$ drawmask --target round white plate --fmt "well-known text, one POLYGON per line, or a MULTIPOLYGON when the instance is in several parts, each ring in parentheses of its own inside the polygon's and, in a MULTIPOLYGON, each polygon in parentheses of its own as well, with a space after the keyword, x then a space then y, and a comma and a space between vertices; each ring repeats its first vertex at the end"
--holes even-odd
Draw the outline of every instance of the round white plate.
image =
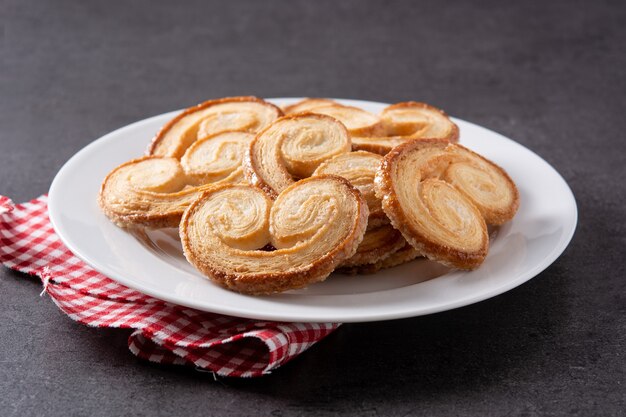
MULTIPOLYGON (((312 285, 305 289, 272 296, 256 297, 238 294, 221 288, 205 278, 185 260, 175 229, 151 231, 144 234, 132 234, 115 226, 100 211, 96 199, 101 182, 107 173, 119 164, 142 155, 155 132, 178 112, 171 112, 134 123, 103 136, 77 153, 63 166, 52 183, 49 198, 49 215, 55 230, 66 245, 79 257, 98 271, 127 286, 163 300, 207 311, 242 317, 270 320, 312 322, 362 322, 412 317, 457 308, 495 296, 522 284, 548 267, 564 250, 573 236, 577 221, 577 207, 572 193, 565 181, 550 165, 534 153, 506 137, 471 123, 455 119, 461 130, 461 143, 483 155, 503 167, 519 187, 521 199, 520 210, 512 221, 493 232, 490 251, 483 265, 472 272, 450 271, 432 262, 421 260, 366 276, 346 276, 334 272, 325 282, 312 285)), ((377 113, 384 107, 383 103, 348 100, 337 101, 377 113)), ((277 105, 283 105, 300 99, 271 99, 277 105)))

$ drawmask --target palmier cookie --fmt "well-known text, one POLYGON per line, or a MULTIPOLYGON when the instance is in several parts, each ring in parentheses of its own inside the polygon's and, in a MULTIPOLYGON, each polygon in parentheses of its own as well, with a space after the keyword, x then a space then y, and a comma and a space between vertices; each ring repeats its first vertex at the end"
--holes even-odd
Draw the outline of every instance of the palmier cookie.
POLYGON ((351 147, 350 138, 344 125, 329 116, 307 113, 301 113, 280 118, 256 135, 244 157, 244 173, 248 182, 261 188, 273 198, 293 183, 298 179, 309 177, 322 162, 337 155, 350 151, 351 147))
POLYGON ((366 228, 368 212, 367 205, 360 193, 344 179, 336 176, 321 176, 302 180, 289 186, 279 194, 275 202, 257 187, 241 185, 226 185, 206 192, 186 210, 180 225, 180 235, 187 260, 214 282, 229 289, 248 294, 269 294, 303 287, 325 279, 336 266, 353 255, 362 239, 366 228), (269 245, 277 249, 270 251, 261 249, 269 245))
POLYGON ((493 163, 464 147, 456 144, 447 144, 437 141, 412 141, 395 148, 385 157, 375 179, 376 193, 382 200, 382 206, 393 224, 413 247, 429 258, 449 266, 464 269, 474 269, 482 263, 488 252, 487 224, 499 225, 511 219, 519 207, 519 194, 515 185, 505 171, 493 163))
POLYGON ((352 139, 354 150, 365 150, 384 155, 397 146, 414 139, 438 139, 444 142, 459 142, 459 128, 445 113, 444 111, 425 103, 411 102, 404 102, 391 105, 383 110, 380 117, 385 128, 385 134, 378 137, 354 135, 352 139))
POLYGON ((244 132, 223 132, 195 142, 186 152, 180 162, 175 158, 152 156, 145 157, 127 162, 114 169, 103 181, 99 196, 99 203, 105 214, 117 224, 123 227, 143 226, 152 228, 177 226, 186 207, 202 192, 214 185, 223 184, 238 184, 244 181, 241 164, 242 155, 254 136, 244 132))
POLYGON ((343 105, 330 99, 318 98, 306 98, 306 99, 285 107, 284 110, 286 114, 292 114, 300 112, 308 112, 327 115, 337 119, 345 125, 351 136, 381 136, 385 134, 385 126, 383 121, 379 116, 359 108, 350 106, 343 105))
POLYGON ((187 109, 169 122, 157 133, 147 151, 147 155, 166 156, 180 158, 189 146, 198 139, 225 131, 242 131, 250 133, 256 133, 264 128, 283 114, 280 108, 259 98, 247 96, 243 97, 233 97, 210 100, 187 109))
POLYGON ((226 131, 205 137, 194 142, 187 150, 180 161, 190 184, 200 185, 210 183, 240 183, 245 182, 242 165, 243 157, 254 137, 254 134, 238 131, 226 131))

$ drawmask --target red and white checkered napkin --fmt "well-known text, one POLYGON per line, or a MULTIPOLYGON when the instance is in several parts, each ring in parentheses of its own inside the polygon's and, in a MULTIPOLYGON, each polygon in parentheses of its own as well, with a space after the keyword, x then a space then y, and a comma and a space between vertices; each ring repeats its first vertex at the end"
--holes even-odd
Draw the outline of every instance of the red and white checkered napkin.
POLYGON ((221 376, 252 377, 264 375, 279 367, 300 354, 340 326, 335 323, 291 323, 263 322, 203 312, 158 300, 121 285, 92 269, 69 251, 54 232, 48 217, 46 195, 25 204, 13 204, 10 199, 0 196, 0 262, 10 268, 40 277, 44 284, 44 289, 60 309, 72 319, 84 324, 97 327, 135 328, 129 339, 129 350, 139 357, 156 363, 192 365, 212 371, 221 376))

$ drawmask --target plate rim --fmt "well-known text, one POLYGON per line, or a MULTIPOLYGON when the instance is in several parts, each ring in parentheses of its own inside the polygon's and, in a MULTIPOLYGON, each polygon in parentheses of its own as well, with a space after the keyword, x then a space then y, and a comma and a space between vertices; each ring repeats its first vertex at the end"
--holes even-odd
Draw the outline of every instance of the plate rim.
MULTIPOLYGON (((208 309, 206 305, 193 299, 181 300, 177 297, 163 297, 163 294, 135 283, 102 266, 76 246, 70 235, 59 225, 57 213, 56 192, 63 180, 65 172, 84 155, 105 144, 124 130, 135 128, 161 118, 172 117, 182 110, 174 110, 142 119, 116 129, 87 144, 66 161, 56 174, 50 187, 48 199, 49 218, 56 233, 64 244, 79 258, 92 268, 119 283, 142 293, 164 301, 208 312, 262 320, 305 322, 371 322, 406 318, 426 315, 458 308, 480 302, 507 292, 534 278, 554 263, 569 245, 576 231, 578 223, 578 209, 576 199, 568 183, 555 168, 535 152, 521 144, 495 131, 477 124, 456 118, 452 119, 490 132, 514 145, 522 148, 550 169, 561 184, 571 200, 572 218, 571 228, 563 235, 542 262, 538 263, 515 279, 493 287, 482 293, 468 295, 446 304, 439 304, 416 312, 408 311, 392 311, 370 315, 359 314, 337 318, 306 315, 302 316, 286 315, 269 311, 244 314, 239 309, 220 306, 208 309)), ((363 104, 384 105, 389 104, 375 101, 333 98, 335 100, 353 105, 363 104)), ((266 98, 270 102, 278 101, 287 103, 303 99, 299 97, 266 98)))

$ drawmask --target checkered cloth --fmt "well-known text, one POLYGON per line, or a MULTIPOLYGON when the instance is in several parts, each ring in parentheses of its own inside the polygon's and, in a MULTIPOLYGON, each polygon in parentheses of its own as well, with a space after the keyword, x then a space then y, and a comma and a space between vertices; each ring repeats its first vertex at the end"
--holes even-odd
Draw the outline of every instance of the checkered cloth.
POLYGON ((191 365, 211 371, 221 376, 238 377, 255 377, 267 374, 291 360, 336 329, 340 324, 326 323, 285 323, 258 321, 208 313, 164 302, 123 286, 90 268, 67 249, 55 233, 48 218, 47 197, 43 196, 24 204, 15 204, 8 198, 0 196, 0 262, 9 268, 41 277, 45 291, 61 310, 74 320, 90 326, 99 327, 131 328, 136 330, 130 335, 128 343, 130 351, 138 357, 157 363, 191 365))

